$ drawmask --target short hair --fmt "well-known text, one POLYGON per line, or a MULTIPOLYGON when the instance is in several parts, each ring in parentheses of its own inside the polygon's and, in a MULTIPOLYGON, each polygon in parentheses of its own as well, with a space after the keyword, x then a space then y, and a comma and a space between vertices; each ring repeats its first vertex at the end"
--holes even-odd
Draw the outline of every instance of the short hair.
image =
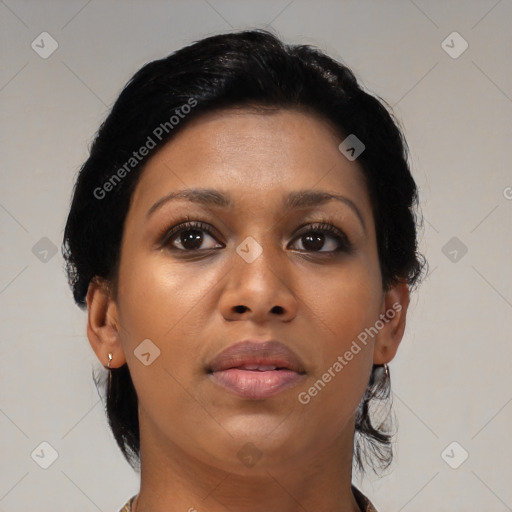
MULTIPOLYGON (((94 138, 89 156, 81 168, 76 181, 62 244, 67 276, 76 304, 84 310, 88 286, 92 279, 103 278, 116 287, 123 227, 132 195, 148 157, 131 162, 134 152, 152 140, 152 154, 169 141, 191 121, 208 112, 233 107, 296 109, 318 115, 337 128, 341 136, 356 135, 366 147, 357 160, 361 167, 372 205, 383 291, 404 280, 411 287, 418 283, 427 262, 417 249, 418 203, 417 187, 409 169, 407 143, 391 110, 383 100, 364 91, 349 68, 310 45, 288 45, 266 30, 245 30, 206 37, 178 50, 164 58, 147 63, 128 81, 94 138), (101 200, 108 188, 109 200, 101 200)), ((390 396, 390 381, 382 376, 382 366, 373 365, 367 388, 356 414, 354 454, 358 469, 363 473, 366 462, 375 472, 390 465, 392 458, 391 436, 387 430, 373 424, 370 412, 372 400, 388 400, 390 396)), ((140 441, 136 393, 127 364, 110 371, 106 407, 109 424, 116 440, 127 461, 135 468, 140 462, 140 441)))

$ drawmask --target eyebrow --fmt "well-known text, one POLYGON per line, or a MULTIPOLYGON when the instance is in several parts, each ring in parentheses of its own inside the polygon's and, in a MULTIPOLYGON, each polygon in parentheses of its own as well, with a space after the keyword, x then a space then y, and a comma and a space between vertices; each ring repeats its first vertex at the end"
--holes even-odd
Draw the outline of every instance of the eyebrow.
MULTIPOLYGON (((170 193, 163 197, 153 204, 146 214, 147 219, 156 211, 169 202, 179 200, 183 200, 207 206, 214 206, 222 208, 232 208, 234 203, 229 195, 215 189, 201 188, 195 188, 191 189, 185 189, 170 193)), ((352 200, 345 196, 320 190, 298 190, 290 193, 284 198, 283 205, 284 209, 288 211, 299 209, 309 208, 322 205, 334 200, 338 201, 350 207, 356 215, 360 221, 366 234, 366 225, 363 217, 358 207, 352 200)))

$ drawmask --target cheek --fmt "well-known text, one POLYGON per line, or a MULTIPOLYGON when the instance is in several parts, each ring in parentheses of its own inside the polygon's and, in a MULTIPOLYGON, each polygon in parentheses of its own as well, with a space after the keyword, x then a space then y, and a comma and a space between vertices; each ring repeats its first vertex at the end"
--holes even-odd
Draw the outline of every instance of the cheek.
POLYGON ((191 402, 190 396, 184 391, 190 378, 191 369, 197 366, 197 350, 200 339, 196 334, 196 326, 203 324, 203 319, 198 318, 205 296, 218 279, 192 269, 192 265, 178 264, 170 264, 163 254, 159 253, 153 257, 142 254, 138 256, 132 253, 134 257, 126 260, 120 268, 118 305, 122 336, 123 349, 130 369, 130 373, 142 408, 146 411, 160 410, 161 417, 169 419, 172 415, 172 410, 179 404, 186 405, 190 410, 191 402), (156 354, 155 361, 146 366, 139 358, 141 342, 148 339, 156 348, 146 342, 151 358, 156 354))
POLYGON ((149 337, 150 334, 162 341, 169 338, 174 330, 180 328, 180 324, 192 316, 196 316, 200 311, 201 301, 212 287, 218 282, 218 275, 203 270, 197 265, 181 262, 170 262, 163 251, 150 256, 144 254, 136 255, 124 264, 120 269, 119 301, 123 322, 129 332, 149 337))
POLYGON ((215 288, 221 277, 214 267, 208 268, 197 263, 188 263, 172 261, 164 251, 148 255, 141 251, 138 255, 132 251, 132 256, 121 265, 119 277, 119 317, 123 334, 122 339, 124 352, 128 362, 133 381, 142 402, 146 399, 152 401, 164 399, 168 403, 180 399, 180 386, 176 384, 176 380, 185 385, 190 381, 192 372, 198 373, 202 370, 197 363, 197 356, 201 351, 201 344, 205 336, 204 328, 208 320, 207 315, 212 315, 207 306, 209 294, 215 293, 215 288), (146 338, 154 343, 160 352, 154 363, 145 367, 137 357, 138 347, 146 338))
POLYGON ((332 416, 337 429, 356 409, 366 388, 373 363, 373 339, 365 335, 365 329, 374 325, 379 316, 382 293, 379 274, 372 270, 371 266, 362 262, 340 268, 336 275, 325 276, 320 279, 307 279, 302 292, 310 312, 310 320, 316 327, 315 343, 318 363, 305 391, 304 401, 311 400, 305 408, 313 414, 313 408, 322 417, 327 410, 332 416))
POLYGON ((312 272, 307 278, 302 278, 300 297, 307 305, 317 319, 317 323, 323 324, 322 332, 331 338, 335 338, 336 342, 327 344, 325 348, 332 348, 341 349, 367 327, 374 324, 378 318, 383 294, 379 275, 368 261, 361 261, 354 261, 334 271, 315 276, 312 272))

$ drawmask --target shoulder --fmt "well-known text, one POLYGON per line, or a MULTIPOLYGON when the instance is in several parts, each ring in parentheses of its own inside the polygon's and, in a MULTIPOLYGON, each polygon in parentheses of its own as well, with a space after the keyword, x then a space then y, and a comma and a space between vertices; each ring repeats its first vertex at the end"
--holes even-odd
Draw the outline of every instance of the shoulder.
MULTIPOLYGON (((352 484, 351 488, 355 498, 362 512, 377 512, 377 510, 366 496, 354 486, 352 484)), ((126 511, 121 511, 124 512, 126 511)))

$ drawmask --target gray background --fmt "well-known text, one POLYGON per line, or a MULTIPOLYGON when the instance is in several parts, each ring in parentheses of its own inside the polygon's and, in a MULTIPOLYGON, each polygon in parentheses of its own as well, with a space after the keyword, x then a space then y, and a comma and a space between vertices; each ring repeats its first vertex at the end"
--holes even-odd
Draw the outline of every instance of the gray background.
POLYGON ((314 44, 350 66, 368 89, 388 100, 405 128, 425 219, 420 248, 430 261, 430 275, 412 299, 405 336, 395 360, 390 365, 398 430, 394 465, 386 476, 355 481, 381 511, 427 511, 502 512, 512 510, 511 351, 512 273, 510 269, 512 237, 512 142, 511 1, 331 1, 279 0, 254 2, 221 0, 161 1, 36 1, 0 0, 1 68, 0 72, 1 132, 1 169, 0 214, 2 262, 0 272, 1 360, 0 439, 0 511, 9 512, 33 510, 116 511, 138 488, 138 476, 124 460, 111 435, 91 375, 92 368, 103 372, 85 336, 86 314, 75 306, 63 272, 60 244, 74 179, 94 134, 125 82, 144 64, 209 34, 234 29, 269 26, 288 42, 314 44), (40 53, 52 47, 44 31, 59 43, 55 52, 45 59, 31 47, 33 41, 40 53), (39 443, 48 442, 59 456, 46 470, 39 465, 51 462, 51 449, 39 443), (470 46, 461 54, 463 40, 449 35, 456 30, 470 46), (464 450, 470 455, 462 464, 464 450))

